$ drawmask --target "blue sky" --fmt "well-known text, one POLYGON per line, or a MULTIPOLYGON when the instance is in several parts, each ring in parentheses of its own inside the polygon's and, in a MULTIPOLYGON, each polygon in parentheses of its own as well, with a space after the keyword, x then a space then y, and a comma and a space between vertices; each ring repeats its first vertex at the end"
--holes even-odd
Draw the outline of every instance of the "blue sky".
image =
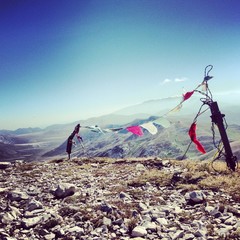
POLYGON ((0 0, 0 75, 1 79, 0 92, 1 99, 0 104, 1 117, 0 122, 0 129, 14 129, 22 127, 43 127, 57 123, 66 123, 106 114, 127 106, 150 100, 182 94, 182 89, 192 90, 202 81, 205 67, 211 63, 214 67, 211 73, 215 78, 209 82, 212 93, 240 93, 240 27, 240 5, 238 0, 106 0, 0 0))

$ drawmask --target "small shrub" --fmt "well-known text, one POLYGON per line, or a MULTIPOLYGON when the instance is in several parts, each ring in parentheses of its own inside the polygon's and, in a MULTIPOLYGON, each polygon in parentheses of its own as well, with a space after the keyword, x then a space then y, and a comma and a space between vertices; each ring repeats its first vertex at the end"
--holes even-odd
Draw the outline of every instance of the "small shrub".
POLYGON ((137 226, 139 220, 137 219, 139 218, 132 218, 134 217, 130 218, 126 225, 128 229, 129 232, 131 233, 133 229, 137 226))

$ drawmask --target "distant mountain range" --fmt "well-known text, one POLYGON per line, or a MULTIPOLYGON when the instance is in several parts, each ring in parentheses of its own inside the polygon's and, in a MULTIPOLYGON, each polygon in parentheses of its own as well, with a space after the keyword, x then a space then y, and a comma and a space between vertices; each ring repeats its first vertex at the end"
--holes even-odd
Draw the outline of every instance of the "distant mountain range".
MULTIPOLYGON (((153 115, 158 116, 166 115, 178 105, 182 100, 182 96, 173 96, 173 97, 151 100, 138 104, 127 107, 113 113, 121 115, 126 115, 139 114, 139 117, 148 116, 148 117, 153 115)), ((232 123, 240 124, 240 100, 239 102, 240 97, 240 93, 234 93, 229 96, 227 95, 220 95, 219 99, 216 100, 218 103, 220 111, 225 114, 228 120, 232 123)), ((185 116, 194 117, 197 113, 202 103, 200 100, 198 95, 193 95, 190 99, 185 101, 182 105, 183 105, 179 112, 174 112, 174 115, 179 116, 185 116)), ((207 106, 204 107, 207 108, 207 106)))
MULTIPOLYGON (((140 137, 132 134, 125 130, 115 133, 96 133, 89 131, 82 131, 82 135, 84 140, 83 145, 77 143, 77 147, 73 147, 73 152, 72 156, 81 156, 121 158, 130 157, 140 157, 157 156, 163 158, 170 158, 183 159, 187 157, 194 159, 204 159, 212 157, 215 154, 216 150, 213 143, 213 135, 211 131, 211 123, 207 124, 198 123, 198 138, 205 148, 207 154, 203 155, 197 151, 195 146, 192 144, 188 135, 188 131, 192 121, 185 119, 175 119, 174 117, 170 119, 171 125, 168 129, 156 124, 158 131, 157 135, 152 135, 146 130, 144 130, 144 135, 140 137), (191 144, 189 149, 187 152, 188 144, 191 144)), ((65 141, 56 148, 44 154, 44 157, 62 156, 66 156, 65 150, 66 148, 66 141, 65 141)), ((236 145, 240 135, 240 127, 237 125, 231 125, 228 129, 229 140, 236 145)), ((140 119, 132 122, 122 127, 142 124, 149 121, 149 119, 142 120, 140 119)), ((216 129, 215 136, 217 143, 220 139, 218 131, 216 129)), ((239 156, 240 158, 240 152, 238 152, 239 156)), ((239 150, 235 147, 236 151, 239 150)))
MULTIPOLYGON (((84 148, 79 143, 73 150, 73 156, 96 156, 122 158, 127 157, 135 157, 158 156, 164 158, 174 158, 181 159, 185 153, 190 140, 188 134, 189 128, 201 105, 201 103, 198 98, 192 96, 191 100, 184 102, 182 109, 178 112, 167 114, 172 109, 181 102, 181 97, 168 98, 152 100, 122 109, 112 114, 81 120, 67 124, 60 124, 52 125, 44 129, 36 128, 24 128, 13 131, 3 130, 0 131, 0 161, 12 161, 18 159, 23 159, 28 161, 45 159, 47 157, 66 156, 66 140, 69 135, 77 123, 81 123, 81 135, 84 140, 84 148), (158 131, 157 135, 152 135, 146 130, 144 130, 144 136, 139 137, 130 133, 125 130, 118 132, 101 134, 93 132, 83 126, 99 125, 102 128, 107 128, 124 127, 142 124, 162 115, 166 115, 166 118, 172 123, 168 129, 156 124, 158 131)), ((211 157, 215 151, 212 141, 210 110, 206 114, 199 116, 197 133, 207 152, 204 156, 199 153, 192 143, 186 156, 193 158, 203 158, 211 157)), ((222 113, 226 114, 226 119, 229 124, 228 130, 229 138, 234 147, 234 151, 238 152, 238 141, 240 138, 240 108, 229 104, 223 104, 219 106, 222 113)))
POLYGON ((127 115, 140 114, 157 115, 166 113, 171 109, 181 102, 182 98, 182 96, 175 96, 173 97, 165 98, 146 101, 142 103, 133 105, 119 110, 113 113, 120 115, 127 115))

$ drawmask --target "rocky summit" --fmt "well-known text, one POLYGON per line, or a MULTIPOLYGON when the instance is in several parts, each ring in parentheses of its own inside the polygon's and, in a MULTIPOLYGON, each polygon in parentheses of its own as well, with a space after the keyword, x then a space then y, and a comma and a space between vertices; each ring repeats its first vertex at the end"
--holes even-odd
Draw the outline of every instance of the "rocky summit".
MULTIPOLYGON (((230 189, 224 189, 224 183, 217 186, 211 186, 206 184, 206 177, 212 177, 208 169, 199 168, 196 175, 191 174, 187 165, 174 161, 155 158, 135 159, 77 158, 71 160, 55 159, 50 161, 26 163, 18 161, 10 164, 5 163, 0 164, 0 240, 52 240, 56 239, 63 240, 72 240, 76 239, 87 240, 121 239, 122 240, 133 239, 137 240, 146 239, 152 240, 156 239, 169 240, 181 239, 186 240, 196 239, 200 240, 209 239, 240 239, 240 204, 236 195, 232 195, 230 189)), ((221 174, 213 172, 216 179, 224 178, 221 174)))

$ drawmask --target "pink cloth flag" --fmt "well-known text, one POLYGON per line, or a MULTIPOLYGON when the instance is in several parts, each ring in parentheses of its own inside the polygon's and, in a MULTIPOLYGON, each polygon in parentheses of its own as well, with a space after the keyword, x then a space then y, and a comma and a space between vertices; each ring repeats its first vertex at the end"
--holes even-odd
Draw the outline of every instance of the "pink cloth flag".
POLYGON ((187 100, 188 99, 193 95, 194 91, 190 91, 192 92, 187 92, 184 94, 183 95, 183 101, 187 100))
POLYGON ((143 132, 140 126, 132 126, 125 128, 130 132, 131 132, 136 135, 141 136, 143 135, 143 132))
POLYGON ((204 154, 206 153, 205 149, 204 148, 200 142, 199 142, 197 138, 196 131, 197 126, 196 123, 192 123, 192 124, 189 130, 189 135, 192 141, 193 142, 195 143, 197 150, 204 154))

